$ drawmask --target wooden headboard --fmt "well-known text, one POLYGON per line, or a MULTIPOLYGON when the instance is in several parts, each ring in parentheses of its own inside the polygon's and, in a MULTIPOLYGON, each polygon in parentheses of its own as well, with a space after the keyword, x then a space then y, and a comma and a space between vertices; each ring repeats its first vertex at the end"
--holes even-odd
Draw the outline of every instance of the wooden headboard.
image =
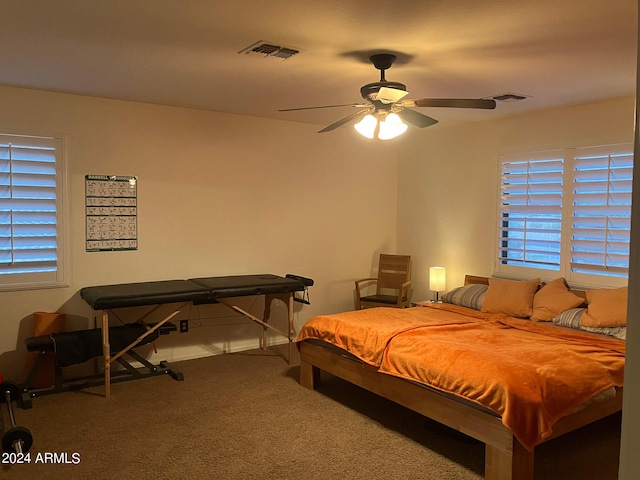
POLYGON ((488 285, 489 283, 489 278, 487 277, 476 276, 470 275, 465 275, 464 285, 473 284, 481 284, 488 285))

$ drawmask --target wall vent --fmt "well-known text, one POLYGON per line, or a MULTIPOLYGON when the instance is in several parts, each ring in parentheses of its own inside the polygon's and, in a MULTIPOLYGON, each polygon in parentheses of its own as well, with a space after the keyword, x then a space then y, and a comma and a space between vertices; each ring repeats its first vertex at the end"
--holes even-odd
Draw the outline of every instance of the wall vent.
POLYGON ((245 54, 258 55, 264 58, 269 58, 281 60, 285 60, 301 52, 299 49, 277 45, 271 42, 259 41, 245 48, 237 53, 245 54))
POLYGON ((504 102, 508 103, 520 101, 530 97, 530 96, 514 93, 506 93, 498 95, 491 97, 489 97, 496 101, 504 102))

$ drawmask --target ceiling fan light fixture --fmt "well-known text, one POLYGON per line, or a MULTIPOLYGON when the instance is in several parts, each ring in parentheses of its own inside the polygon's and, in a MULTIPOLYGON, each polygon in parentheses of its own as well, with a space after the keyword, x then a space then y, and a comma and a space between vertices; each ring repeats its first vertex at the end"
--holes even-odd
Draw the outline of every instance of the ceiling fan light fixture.
POLYGON ((354 125, 355 130, 365 137, 370 139, 377 138, 381 140, 388 140, 396 137, 404 133, 408 127, 401 119, 398 115, 394 113, 387 114, 382 120, 371 114, 366 115, 361 121, 354 125))

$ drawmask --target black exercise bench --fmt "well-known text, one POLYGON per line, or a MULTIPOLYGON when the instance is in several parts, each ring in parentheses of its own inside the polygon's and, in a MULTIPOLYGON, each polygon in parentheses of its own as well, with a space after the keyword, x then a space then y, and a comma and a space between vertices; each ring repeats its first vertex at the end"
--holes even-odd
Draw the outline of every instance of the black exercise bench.
MULTIPOLYGON (((69 379, 63 379, 63 368, 83 363, 94 358, 101 357, 103 353, 102 342, 102 332, 100 328, 66 332, 27 338, 25 344, 28 352, 37 352, 38 356, 31 369, 23 386, 22 403, 23 408, 31 408, 31 399, 36 396, 80 389, 104 384, 103 376, 94 376, 69 379), (42 388, 32 388, 31 385, 41 365, 43 358, 49 352, 55 353, 55 374, 53 386, 42 388)), ((124 367, 123 371, 114 372, 111 382, 115 383, 166 374, 179 381, 183 380, 183 374, 173 369, 165 360, 155 365, 131 349, 125 353, 130 358, 128 360, 123 356, 117 358, 118 363, 124 367), (137 368, 132 365, 131 361, 139 362, 142 366, 137 368)), ((124 349, 155 326, 155 324, 132 323, 119 326, 109 327, 110 344, 113 352, 118 352, 124 349)), ((160 335, 165 335, 177 330, 176 324, 166 322, 137 343, 136 347, 154 342, 160 335)))

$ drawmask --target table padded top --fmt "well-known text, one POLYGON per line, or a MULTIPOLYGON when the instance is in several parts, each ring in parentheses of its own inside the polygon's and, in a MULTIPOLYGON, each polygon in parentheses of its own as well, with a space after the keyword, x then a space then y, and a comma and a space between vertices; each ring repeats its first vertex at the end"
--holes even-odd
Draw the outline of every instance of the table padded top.
POLYGON ((301 281, 270 274, 259 274, 255 275, 245 275, 197 278, 190 279, 189 281, 206 288, 210 291, 213 301, 217 298, 224 298, 241 296, 258 295, 278 293, 288 293, 305 290, 305 286, 301 281))
POLYGON ((119 284, 87 287, 81 289, 80 293, 82 298, 95 310, 101 310, 106 309, 191 301, 196 302, 204 302, 211 301, 211 295, 207 288, 185 280, 167 280, 159 281, 119 284))
POLYGON ((81 288, 80 295, 94 310, 98 310, 168 303, 186 302, 190 301, 196 304, 215 302, 217 298, 223 298, 254 295, 297 292, 305 290, 305 284, 300 280, 282 277, 271 274, 259 274, 255 275, 243 275, 195 278, 187 280, 169 280, 96 286, 81 288))

